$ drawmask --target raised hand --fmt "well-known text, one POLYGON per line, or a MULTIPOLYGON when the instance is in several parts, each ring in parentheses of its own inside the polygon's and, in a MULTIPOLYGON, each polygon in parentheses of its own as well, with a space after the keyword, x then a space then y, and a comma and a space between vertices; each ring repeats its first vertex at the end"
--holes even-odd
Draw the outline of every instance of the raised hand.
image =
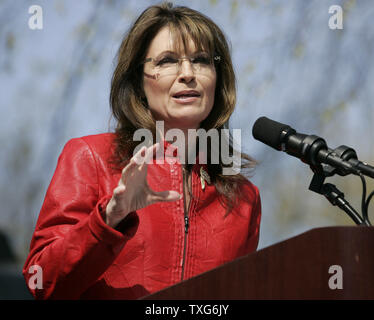
POLYGON ((130 161, 122 171, 122 174, 117 187, 113 191, 113 195, 106 208, 106 223, 113 228, 117 226, 119 222, 127 216, 131 212, 140 209, 157 202, 166 201, 174 201, 178 200, 182 197, 178 192, 169 190, 170 191, 157 192, 153 191, 149 186, 147 182, 147 165, 153 157, 153 154, 159 149, 159 144, 157 143, 148 148, 146 147, 141 148, 131 159, 130 161))

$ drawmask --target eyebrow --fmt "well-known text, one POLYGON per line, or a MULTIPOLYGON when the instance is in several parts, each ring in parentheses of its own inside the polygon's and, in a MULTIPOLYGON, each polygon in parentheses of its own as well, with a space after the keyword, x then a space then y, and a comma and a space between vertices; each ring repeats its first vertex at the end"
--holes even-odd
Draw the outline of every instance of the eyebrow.
POLYGON ((174 51, 166 50, 164 51, 163 51, 156 56, 156 59, 162 56, 163 55, 168 54, 172 54, 177 55, 178 53, 174 51))

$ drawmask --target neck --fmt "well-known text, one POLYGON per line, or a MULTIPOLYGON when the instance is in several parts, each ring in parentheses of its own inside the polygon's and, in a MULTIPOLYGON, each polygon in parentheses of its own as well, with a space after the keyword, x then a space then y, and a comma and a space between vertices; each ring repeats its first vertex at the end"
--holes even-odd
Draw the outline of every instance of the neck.
POLYGON ((177 127, 178 131, 173 132, 173 129, 177 129, 175 128, 170 128, 165 126, 164 134, 162 138, 167 141, 178 147, 178 150, 181 149, 185 152, 178 152, 179 161, 186 166, 188 163, 188 156, 190 153, 196 156, 196 132, 197 128, 178 128, 177 127), (192 129, 190 133, 188 131, 192 129), (173 134, 178 132, 178 134, 173 134))

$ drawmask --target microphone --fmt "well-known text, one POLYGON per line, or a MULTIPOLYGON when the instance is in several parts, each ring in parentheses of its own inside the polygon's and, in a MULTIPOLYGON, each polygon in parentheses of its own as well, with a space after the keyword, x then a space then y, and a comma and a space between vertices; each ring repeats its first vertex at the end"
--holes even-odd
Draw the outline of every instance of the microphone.
POLYGON ((252 133, 254 138, 279 151, 283 151, 299 159, 313 168, 325 164, 332 166, 337 174, 344 176, 350 174, 360 175, 361 173, 374 179, 374 168, 366 163, 359 161, 355 151, 351 148, 343 145, 333 150, 328 147, 326 141, 322 138, 315 135, 308 135, 296 132, 296 130, 285 124, 280 123, 265 117, 259 117, 256 121, 252 129, 252 133))

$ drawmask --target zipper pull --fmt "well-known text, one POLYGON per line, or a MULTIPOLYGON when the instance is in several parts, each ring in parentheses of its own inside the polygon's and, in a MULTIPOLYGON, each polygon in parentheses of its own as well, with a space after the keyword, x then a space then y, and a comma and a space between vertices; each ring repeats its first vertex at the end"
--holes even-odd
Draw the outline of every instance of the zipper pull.
POLYGON ((185 225, 185 233, 188 233, 189 225, 189 220, 188 216, 186 216, 184 217, 185 225))

